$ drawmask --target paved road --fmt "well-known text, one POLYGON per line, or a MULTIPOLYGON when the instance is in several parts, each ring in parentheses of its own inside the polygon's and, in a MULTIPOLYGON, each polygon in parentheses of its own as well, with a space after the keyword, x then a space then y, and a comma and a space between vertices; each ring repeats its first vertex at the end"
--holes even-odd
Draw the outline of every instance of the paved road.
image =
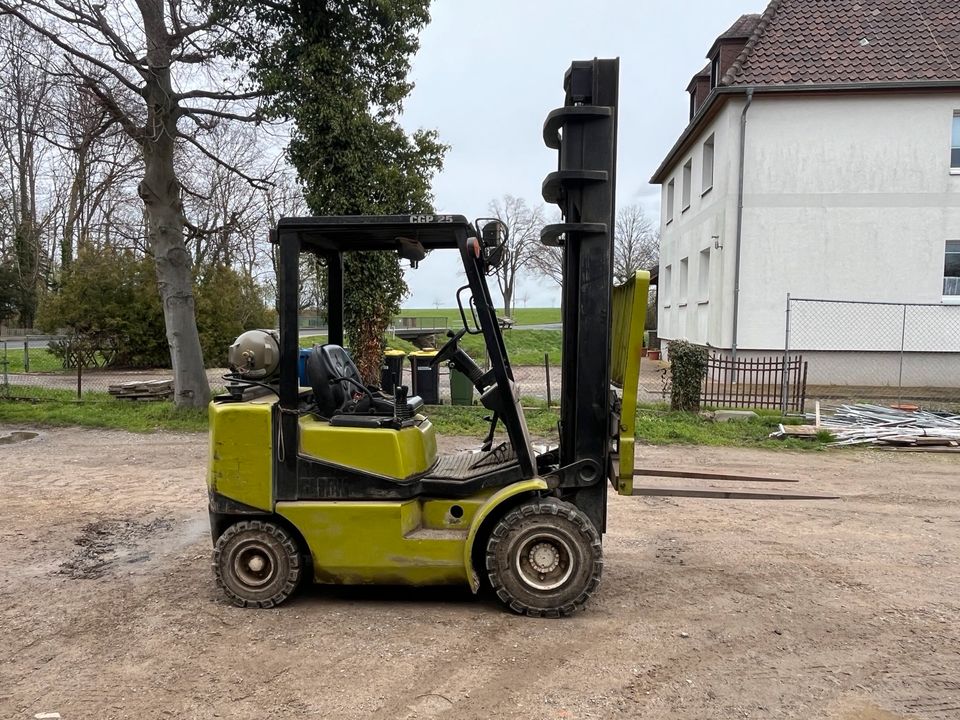
POLYGON ((0 353, 2 353, 4 345, 10 350, 23 350, 25 341, 30 349, 46 349, 52 339, 46 335, 42 337, 8 337, 0 338, 0 353))

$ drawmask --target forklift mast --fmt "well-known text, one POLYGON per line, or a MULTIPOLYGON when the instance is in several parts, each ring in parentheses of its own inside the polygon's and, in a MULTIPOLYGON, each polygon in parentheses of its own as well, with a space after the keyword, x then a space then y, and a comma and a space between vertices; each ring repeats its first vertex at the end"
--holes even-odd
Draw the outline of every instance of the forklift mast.
POLYGON ((611 303, 613 276, 613 243, 615 204, 619 59, 596 59, 573 62, 564 77, 565 105, 549 113, 542 132, 546 146, 558 150, 558 170, 546 176, 541 190, 544 200, 559 206, 564 222, 546 226, 540 235, 542 244, 562 248, 562 375, 560 437, 560 467, 579 466, 578 476, 568 498, 589 517, 600 533, 606 530, 607 479, 610 475, 612 395, 611 390, 611 303))

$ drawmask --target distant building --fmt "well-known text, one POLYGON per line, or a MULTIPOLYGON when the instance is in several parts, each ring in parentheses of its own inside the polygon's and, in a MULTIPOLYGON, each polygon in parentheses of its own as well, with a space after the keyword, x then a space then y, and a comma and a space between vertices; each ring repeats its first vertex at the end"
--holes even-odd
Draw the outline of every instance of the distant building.
MULTIPOLYGON (((918 364, 911 384, 943 384, 945 356, 955 384, 960 382, 960 322, 960 299, 960 3, 952 0, 772 0, 762 15, 744 15, 717 39, 707 54, 709 62, 689 83, 690 121, 651 179, 662 188, 659 334, 750 356, 784 349, 786 294, 796 297, 937 304, 919 334, 926 338, 913 350, 941 354, 929 374, 918 364)), ((824 331, 857 339, 846 348, 808 346, 807 350, 896 351, 889 339, 877 337, 875 323, 839 312, 824 331)), ((813 382, 875 382, 855 368, 828 372, 828 363, 813 382)), ((869 358, 882 364, 885 359, 873 351, 869 358)))

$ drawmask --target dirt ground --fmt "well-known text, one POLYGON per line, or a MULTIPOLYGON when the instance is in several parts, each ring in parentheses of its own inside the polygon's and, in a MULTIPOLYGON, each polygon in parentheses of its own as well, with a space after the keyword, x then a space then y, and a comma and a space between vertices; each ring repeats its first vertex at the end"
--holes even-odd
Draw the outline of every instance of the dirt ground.
POLYGON ((201 435, 127 433, 70 429, 43 431, 37 439, 0 446, 0 718, 34 718, 37 713, 56 712, 65 720, 123 718, 718 718, 833 718, 867 720, 960 718, 960 473, 956 456, 865 452, 803 453, 694 448, 641 448, 639 464, 777 474, 805 479, 803 490, 840 493, 842 501, 778 502, 611 498, 603 584, 587 610, 566 620, 533 620, 509 615, 493 602, 458 590, 310 589, 275 610, 239 610, 217 594, 210 569, 204 482, 206 438, 201 435))

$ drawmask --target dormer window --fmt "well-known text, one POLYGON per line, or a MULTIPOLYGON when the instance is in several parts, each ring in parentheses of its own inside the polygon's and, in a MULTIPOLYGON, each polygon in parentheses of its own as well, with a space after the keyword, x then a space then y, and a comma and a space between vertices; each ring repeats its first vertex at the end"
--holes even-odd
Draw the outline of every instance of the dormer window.
POLYGON ((689 120, 692 120, 696 113, 697 109, 697 101, 696 92, 697 91, 693 90, 689 93, 690 97, 689 120))
POLYGON ((720 78, 720 55, 718 51, 716 56, 712 60, 711 64, 710 83, 711 89, 716 88, 718 86, 720 78))

